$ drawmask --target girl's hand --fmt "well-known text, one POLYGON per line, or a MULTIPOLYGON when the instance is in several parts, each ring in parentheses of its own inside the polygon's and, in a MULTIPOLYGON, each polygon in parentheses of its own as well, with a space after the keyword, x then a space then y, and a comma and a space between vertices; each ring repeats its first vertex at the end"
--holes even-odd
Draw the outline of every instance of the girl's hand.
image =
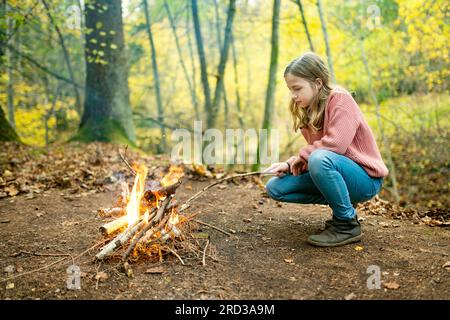
POLYGON ((271 173, 276 175, 277 177, 284 176, 285 173, 288 172, 289 168, 288 164, 285 162, 279 162, 273 164, 268 168, 263 171, 265 173, 271 173))
POLYGON ((298 176, 299 175, 307 170, 307 164, 306 160, 301 157, 297 157, 291 164, 292 169, 292 173, 294 176, 298 176))

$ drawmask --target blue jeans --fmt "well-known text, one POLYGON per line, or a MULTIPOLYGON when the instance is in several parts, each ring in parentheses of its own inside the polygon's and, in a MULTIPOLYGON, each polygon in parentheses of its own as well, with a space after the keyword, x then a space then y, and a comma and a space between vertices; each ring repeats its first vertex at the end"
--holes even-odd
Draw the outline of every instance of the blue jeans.
POLYGON ((350 220, 356 215, 356 211, 353 207, 353 203, 363 202, 368 200, 375 196, 381 189, 384 178, 376 178, 370 177, 364 169, 357 163, 345 156, 323 149, 317 149, 309 155, 308 164, 308 171, 296 176, 289 174, 282 177, 272 177, 265 186, 270 197, 278 201, 285 202, 308 204, 323 204, 331 207, 335 217, 342 220, 350 220))

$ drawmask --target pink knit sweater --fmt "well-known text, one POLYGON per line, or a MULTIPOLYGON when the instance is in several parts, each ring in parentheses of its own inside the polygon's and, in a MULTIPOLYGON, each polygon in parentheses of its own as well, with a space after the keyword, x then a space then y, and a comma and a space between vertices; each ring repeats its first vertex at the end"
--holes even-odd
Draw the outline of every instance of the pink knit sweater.
POLYGON ((362 113, 359 107, 349 92, 342 88, 334 88, 327 100, 327 104, 325 112, 323 130, 316 132, 310 128, 303 128, 300 130, 308 143, 308 145, 300 150, 299 155, 307 160, 312 152, 317 149, 325 149, 346 156, 362 166, 370 177, 386 177, 389 171, 383 161, 372 132, 364 118, 362 113))

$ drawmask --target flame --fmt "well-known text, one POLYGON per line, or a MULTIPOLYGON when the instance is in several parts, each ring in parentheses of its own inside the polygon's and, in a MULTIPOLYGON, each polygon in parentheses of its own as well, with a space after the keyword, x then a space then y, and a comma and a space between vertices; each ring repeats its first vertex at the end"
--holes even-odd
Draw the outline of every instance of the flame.
POLYGON ((171 165, 169 169, 169 173, 164 176, 160 182, 163 187, 166 187, 171 185, 177 183, 180 178, 184 176, 184 171, 182 167, 181 166, 177 166, 171 165))
POLYGON ((161 202, 167 197, 163 195, 161 195, 157 192, 154 193, 156 200, 156 206, 158 210, 160 207, 160 202, 161 202))
POLYGON ((144 216, 143 214, 143 219, 145 222, 145 224, 148 224, 148 219, 149 215, 148 208, 145 212, 144 216))
POLYGON ((139 212, 141 200, 144 194, 145 182, 147 176, 148 168, 144 165, 140 165, 134 167, 136 174, 131 194, 130 194, 126 209, 127 215, 128 226, 132 225, 138 220, 139 216, 139 212))
POLYGON ((169 218, 169 221, 168 222, 172 225, 177 225, 175 224, 179 223, 179 216, 176 212, 175 214, 174 208, 172 208, 172 212, 169 218))

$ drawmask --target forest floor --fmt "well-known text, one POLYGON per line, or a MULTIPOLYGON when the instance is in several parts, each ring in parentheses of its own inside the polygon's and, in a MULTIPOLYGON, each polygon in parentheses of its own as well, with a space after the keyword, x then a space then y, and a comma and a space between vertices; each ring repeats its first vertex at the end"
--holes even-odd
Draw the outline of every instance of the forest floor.
MULTIPOLYGON (((106 184, 99 188, 92 177, 96 174, 95 163, 101 155, 98 148, 79 151, 62 150, 20 158, 9 151, 14 147, 8 146, 2 160, 8 169, 4 169, 2 185, 4 196, 0 198, 0 299, 339 299, 450 299, 450 231, 448 224, 426 223, 422 220, 394 217, 385 209, 383 214, 362 207, 359 211, 364 234, 362 242, 335 248, 317 248, 306 244, 306 236, 318 231, 331 216, 331 210, 326 206, 279 203, 267 197, 263 189, 254 179, 246 178, 222 183, 208 190, 185 211, 198 213, 197 218, 229 232, 231 236, 201 224, 198 231, 209 234, 210 246, 203 266, 201 257, 193 255, 181 256, 185 265, 172 255, 165 257, 162 262, 141 259, 132 264, 134 277, 130 278, 116 268, 114 261, 95 262, 93 258, 96 252, 92 250, 74 262, 81 270, 81 290, 67 289, 67 268, 73 264, 72 259, 61 254, 76 256, 103 239, 97 228, 106 220, 98 216, 97 208, 110 207, 117 194, 106 184), (94 162, 89 176, 79 180, 77 185, 62 178, 61 185, 52 185, 53 181, 71 166, 60 159, 75 161, 74 153, 94 162), (11 182, 37 175, 36 170, 45 166, 49 171, 52 165, 57 165, 59 170, 41 179, 39 192, 35 184, 17 184, 14 190, 11 182), (381 288, 369 289, 367 283, 370 266, 380 267, 381 288), (59 152, 61 156, 53 163, 47 160, 59 152)), ((187 174, 176 193, 176 198, 181 204, 198 191, 217 180, 187 174)), ((110 156, 116 166, 96 163, 112 171, 123 165, 117 158, 110 156)), ((448 210, 443 215, 448 219, 448 210)))

